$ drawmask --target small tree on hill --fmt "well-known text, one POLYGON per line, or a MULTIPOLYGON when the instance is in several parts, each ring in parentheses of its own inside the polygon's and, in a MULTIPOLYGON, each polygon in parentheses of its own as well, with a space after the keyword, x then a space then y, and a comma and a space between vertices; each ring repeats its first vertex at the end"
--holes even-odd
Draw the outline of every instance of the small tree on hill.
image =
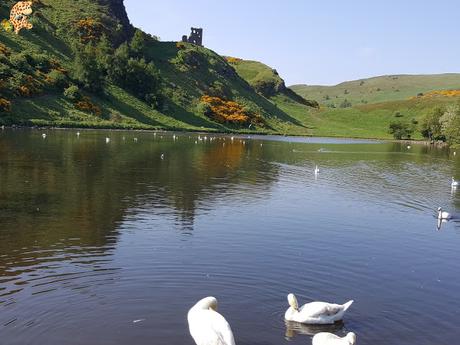
POLYGON ((425 115, 421 121, 420 126, 420 131, 423 137, 432 140, 443 140, 444 136, 442 133, 441 119, 445 112, 440 108, 438 107, 433 110, 435 111, 429 113, 425 115))
POLYGON ((414 130, 409 124, 400 122, 391 122, 389 126, 389 134, 393 134, 394 138, 398 140, 405 139, 410 139, 412 134, 413 134, 414 130))
POLYGON ((456 146, 460 145, 460 105, 450 105, 447 109, 443 115, 440 119, 442 133, 444 134, 448 142, 453 145, 456 146))

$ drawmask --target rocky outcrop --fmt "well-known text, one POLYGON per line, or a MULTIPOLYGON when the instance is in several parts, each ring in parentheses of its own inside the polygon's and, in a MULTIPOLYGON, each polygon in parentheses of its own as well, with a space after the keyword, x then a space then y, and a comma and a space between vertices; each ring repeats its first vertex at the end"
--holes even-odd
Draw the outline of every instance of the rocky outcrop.
POLYGON ((107 14, 109 17, 116 18, 119 24, 116 35, 115 34, 116 43, 121 43, 125 41, 130 39, 134 33, 134 28, 131 24, 124 4, 124 0, 97 0, 100 4, 107 7, 107 14))

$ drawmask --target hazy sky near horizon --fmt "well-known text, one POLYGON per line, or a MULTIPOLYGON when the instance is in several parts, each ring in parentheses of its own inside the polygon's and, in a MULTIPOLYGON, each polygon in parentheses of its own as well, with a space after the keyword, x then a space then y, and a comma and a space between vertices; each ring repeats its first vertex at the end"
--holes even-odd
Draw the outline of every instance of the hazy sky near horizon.
POLYGON ((166 1, 124 0, 132 24, 147 32, 158 36, 164 41, 179 41, 183 34, 189 34, 191 26, 204 28, 204 45, 220 54, 261 61, 276 69, 288 84, 336 84, 344 81, 389 74, 423 74, 453 72, 460 72, 460 0, 425 1, 421 0, 388 0, 384 1, 360 0, 345 1, 341 0, 286 0, 282 1, 266 0, 234 0, 230 1, 208 0, 170 0, 166 1))

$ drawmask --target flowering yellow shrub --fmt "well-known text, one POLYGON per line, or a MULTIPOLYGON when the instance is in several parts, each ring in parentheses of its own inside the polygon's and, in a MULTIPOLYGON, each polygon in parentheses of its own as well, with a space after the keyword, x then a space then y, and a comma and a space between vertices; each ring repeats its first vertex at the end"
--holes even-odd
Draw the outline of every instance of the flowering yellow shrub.
POLYGON ((68 74, 68 71, 64 68, 61 65, 58 60, 54 59, 49 60, 51 68, 52 69, 56 70, 64 74, 68 74))
POLYGON ((186 49, 186 46, 184 42, 177 42, 176 45, 177 48, 181 50, 186 49))
POLYGON ((428 93, 416 97, 412 97, 411 99, 430 98, 441 96, 448 97, 459 97, 460 95, 460 90, 439 90, 435 91, 432 91, 428 93))
POLYGON ((16 91, 19 95, 24 97, 28 97, 39 94, 41 90, 36 80, 30 75, 29 75, 25 77, 25 80, 23 84, 18 87, 16 91))
POLYGON ((103 27, 101 23, 95 19, 92 18, 80 19, 76 24, 77 31, 81 41, 84 43, 89 43, 87 42, 98 40, 101 36, 103 27))
POLYGON ((7 56, 11 55, 10 54, 10 52, 8 48, 4 45, 0 43, 0 54, 7 56))
POLYGON ((251 122, 256 123, 262 123, 262 118, 257 114, 253 114, 252 112, 245 110, 243 106, 236 102, 232 101, 228 101, 220 98, 207 95, 201 96, 201 102, 209 105, 211 116, 216 121, 223 123, 243 124, 247 124, 251 122))
POLYGON ((96 116, 101 116, 102 112, 100 107, 92 103, 90 99, 88 97, 84 97, 84 98, 80 100, 75 103, 76 108, 80 110, 85 112, 89 112, 96 116))
POLYGON ((11 111, 11 102, 6 99, 2 98, 0 98, 0 111, 5 112, 7 112, 11 111))
POLYGON ((242 59, 234 57, 226 57, 227 62, 231 64, 237 64, 242 61, 242 59))

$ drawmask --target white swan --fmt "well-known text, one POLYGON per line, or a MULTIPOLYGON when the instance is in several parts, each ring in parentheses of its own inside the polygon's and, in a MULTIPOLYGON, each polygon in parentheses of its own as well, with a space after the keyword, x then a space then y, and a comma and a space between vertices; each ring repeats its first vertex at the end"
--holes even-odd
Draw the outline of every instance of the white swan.
POLYGON ((452 218, 451 214, 445 211, 444 212, 440 206, 438 209, 438 220, 450 220, 452 218))
POLYGON ((457 181, 453 178, 455 177, 452 177, 452 181, 451 186, 452 188, 456 188, 460 186, 460 181, 457 181))
POLYGON ((109 143, 110 142, 110 138, 106 137, 105 139, 106 143, 109 143))
POLYGON ((47 136, 44 132, 42 135, 43 140, 44 138, 45 140, 47 136))
POLYGON ((217 299, 213 297, 207 297, 198 302, 189 310, 187 318, 191 335, 197 345, 235 345, 234 337, 230 326, 223 316, 217 312, 217 299))
POLYGON ((351 332, 347 334, 344 338, 341 338, 331 333, 322 332, 324 333, 319 333, 314 336, 312 341, 312 345, 354 345, 356 342, 356 337, 355 333, 351 332))
POLYGON ((318 166, 316 164, 315 170, 314 171, 315 175, 319 174, 320 170, 318 166))
POLYGON ((333 304, 322 302, 314 302, 308 303, 299 308, 298 305, 297 299, 294 294, 288 294, 288 300, 290 307, 285 314, 285 318, 287 321, 291 321, 308 324, 332 324, 343 319, 344 314, 354 301, 352 300, 343 305, 333 304))

